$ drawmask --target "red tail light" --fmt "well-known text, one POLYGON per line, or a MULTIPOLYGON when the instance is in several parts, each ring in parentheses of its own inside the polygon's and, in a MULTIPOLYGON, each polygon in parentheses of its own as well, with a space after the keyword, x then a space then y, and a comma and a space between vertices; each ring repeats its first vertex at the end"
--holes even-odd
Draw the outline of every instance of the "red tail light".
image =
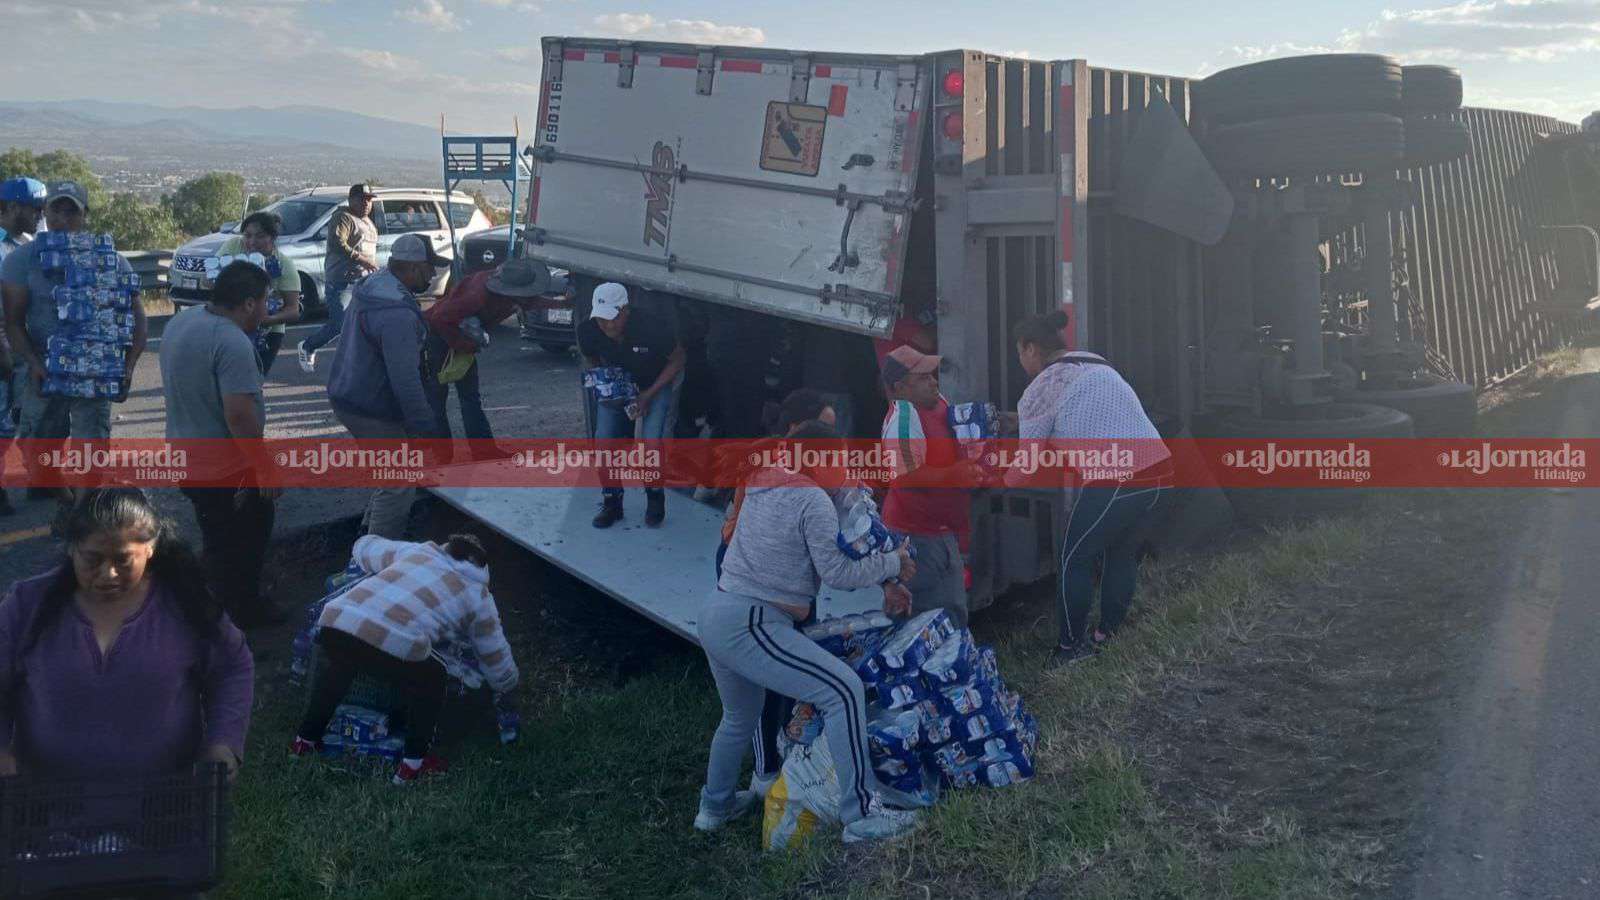
POLYGON ((947 139, 955 141, 960 140, 963 134, 963 121, 961 112, 949 112, 943 118, 941 124, 942 132, 947 139))
POLYGON ((964 73, 958 69, 949 71, 944 76, 942 82, 942 90, 948 97, 960 97, 964 89, 964 73))

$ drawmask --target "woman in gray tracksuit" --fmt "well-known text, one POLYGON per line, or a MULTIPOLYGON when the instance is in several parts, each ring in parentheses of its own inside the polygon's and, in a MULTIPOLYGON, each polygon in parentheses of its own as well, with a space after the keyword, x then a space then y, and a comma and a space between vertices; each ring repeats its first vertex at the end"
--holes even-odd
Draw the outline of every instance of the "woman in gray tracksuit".
MULTIPOLYGON (((722 720, 712 740, 707 774, 694 827, 709 832, 750 810, 760 799, 754 791, 736 791, 743 763, 759 721, 766 689, 815 705, 823 714, 827 739, 841 789, 840 814, 846 843, 893 836, 916 827, 916 814, 884 808, 876 799, 877 783, 869 764, 864 687, 852 669, 805 637, 795 625, 807 617, 822 582, 839 589, 871 587, 896 578, 908 581, 916 568, 904 551, 853 560, 838 549, 839 518, 832 497, 809 476, 771 469, 751 477, 737 525, 725 557, 718 587, 700 614, 698 632, 724 707, 722 720)), ((796 438, 833 437, 832 430, 816 423, 803 428, 796 438)))

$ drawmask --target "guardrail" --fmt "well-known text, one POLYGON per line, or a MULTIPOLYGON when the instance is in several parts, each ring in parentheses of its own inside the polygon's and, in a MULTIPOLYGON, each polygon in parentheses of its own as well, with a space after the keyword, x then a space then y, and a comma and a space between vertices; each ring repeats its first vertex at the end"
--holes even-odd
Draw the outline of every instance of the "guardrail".
POLYGON ((154 291, 165 292, 169 286, 168 275, 174 254, 170 251, 121 252, 121 254, 140 278, 142 291, 149 292, 154 291))

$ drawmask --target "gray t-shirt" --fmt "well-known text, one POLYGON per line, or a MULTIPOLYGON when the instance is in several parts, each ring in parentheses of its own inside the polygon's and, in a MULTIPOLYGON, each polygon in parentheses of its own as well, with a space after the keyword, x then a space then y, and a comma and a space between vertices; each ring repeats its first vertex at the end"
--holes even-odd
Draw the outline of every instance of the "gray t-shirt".
MULTIPOLYGON (((26 287, 30 295, 25 321, 26 330, 37 352, 42 356, 47 350, 46 341, 58 328, 57 306, 53 294, 53 288, 63 282, 61 273, 47 273, 39 264, 38 255, 42 250, 40 241, 35 240, 8 252, 0 263, 0 283, 9 286, 26 287)), ((132 271, 126 259, 118 257, 118 272, 128 273, 132 271)))
POLYGON ((202 307, 192 307, 173 315, 162 334, 160 352, 160 368, 167 415, 166 432, 167 439, 223 439, 231 437, 222 402, 226 395, 253 394, 258 420, 264 427, 265 409, 262 397, 263 385, 253 341, 237 324, 202 307))

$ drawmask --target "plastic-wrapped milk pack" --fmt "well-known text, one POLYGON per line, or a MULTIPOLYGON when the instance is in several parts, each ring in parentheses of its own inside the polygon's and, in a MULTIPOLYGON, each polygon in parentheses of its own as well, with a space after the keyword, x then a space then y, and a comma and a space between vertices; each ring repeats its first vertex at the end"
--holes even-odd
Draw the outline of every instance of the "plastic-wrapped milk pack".
POLYGON ((40 266, 61 280, 51 291, 60 328, 46 343, 45 378, 40 390, 44 395, 80 398, 119 398, 126 373, 125 354, 132 341, 134 318, 133 305, 141 289, 137 275, 120 272, 120 260, 111 235, 82 232, 44 232, 37 237, 40 266))

